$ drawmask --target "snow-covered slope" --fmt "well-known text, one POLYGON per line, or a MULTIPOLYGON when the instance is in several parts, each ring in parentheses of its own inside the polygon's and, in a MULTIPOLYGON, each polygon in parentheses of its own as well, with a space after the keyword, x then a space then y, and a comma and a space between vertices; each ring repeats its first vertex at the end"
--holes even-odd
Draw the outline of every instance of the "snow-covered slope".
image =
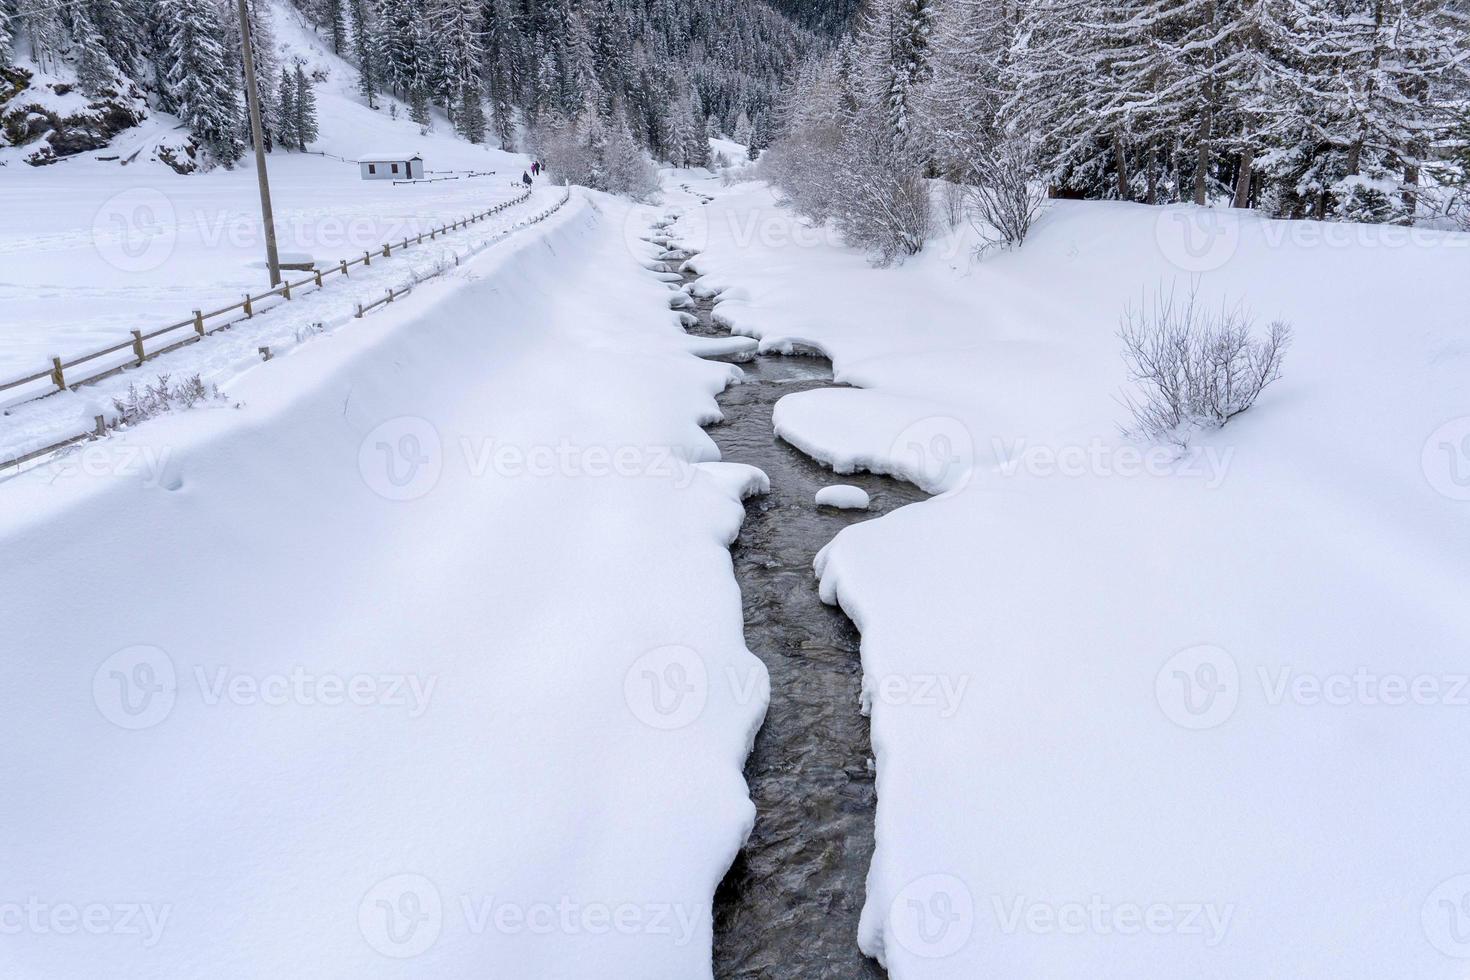
POLYGON ((947 715, 933 697, 871 699, 880 810, 861 941, 899 979, 984 977, 1461 977, 1470 948, 1470 786, 1463 774, 1470 719, 1465 652, 1470 641, 1470 329, 1470 236, 1374 227, 1260 221, 1255 215, 1057 201, 1022 250, 971 263, 967 235, 942 238, 906 267, 882 271, 791 219, 759 184, 724 190, 710 180, 704 252, 694 260, 706 283, 728 287, 716 314, 773 348, 795 338, 831 352, 839 379, 859 387, 788 395, 776 408, 780 434, 838 468, 896 472, 945 494, 842 532, 818 559, 822 590, 861 626, 865 685, 870 691, 964 689, 960 710, 947 715), (1296 328, 1283 380, 1187 458, 1151 453, 1120 436, 1118 315, 1148 291, 1195 282, 1205 303, 1245 301, 1264 322, 1284 318, 1296 328))
POLYGON ((740 769, 766 700, 765 670, 741 643, 741 609, 727 550, 757 477, 742 467, 700 467, 716 450, 700 427, 733 368, 692 358, 662 285, 630 254, 622 204, 578 198, 549 221, 453 272, 453 289, 419 292, 329 338, 252 369, 228 390, 242 408, 181 412, 98 444, 87 465, 47 467, 0 485, 0 591, 8 600, 0 649, 0 826, 6 830, 3 905, 30 923, 0 942, 0 975, 23 978, 106 974, 112 977, 569 977, 685 980, 710 974, 710 897, 753 818, 740 769), (50 924, 86 914, 92 926, 65 934, 50 924))
MULTIPOLYGON (((127 340, 130 329, 149 329, 186 317, 194 309, 224 305, 268 286, 253 158, 248 156, 233 169, 181 175, 152 157, 158 145, 178 143, 177 119, 156 112, 140 126, 118 136, 112 146, 40 168, 25 166, 17 156, 24 148, 0 149, 5 165, 0 190, 0 303, 6 310, 6 329, 0 337, 0 380, 41 369, 53 355, 67 357, 127 340)), ((309 71, 325 77, 316 87, 321 134, 312 149, 331 156, 274 151, 268 158, 280 251, 331 262, 484 209, 508 196, 525 168, 526 157, 461 141, 441 117, 425 137, 401 105, 393 118, 385 97, 377 110, 368 109, 356 93, 356 70, 330 53, 293 7, 273 6, 279 61, 302 57, 309 71), (494 175, 408 186, 361 180, 355 160, 361 153, 400 150, 421 153, 432 176, 494 171, 494 175)))

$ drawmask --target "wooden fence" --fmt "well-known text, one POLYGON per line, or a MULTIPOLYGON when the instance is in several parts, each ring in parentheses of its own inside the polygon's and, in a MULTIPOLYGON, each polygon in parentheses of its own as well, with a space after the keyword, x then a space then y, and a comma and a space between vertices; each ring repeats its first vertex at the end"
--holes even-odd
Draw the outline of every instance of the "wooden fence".
POLYGON ((0 394, 48 378, 49 389, 34 397, 41 397, 107 377, 231 326, 236 322, 253 317, 255 304, 275 296, 292 299, 292 291, 309 286, 324 287, 326 278, 336 275, 348 276, 350 268, 357 265, 370 265, 374 257, 391 257, 395 249, 402 250, 484 219, 526 200, 530 190, 524 190, 515 197, 492 208, 395 243, 385 243, 351 260, 341 260, 334 266, 316 270, 295 282, 286 279, 280 285, 256 295, 245 295, 241 301, 209 311, 194 310, 188 318, 148 331, 133 330, 131 339, 67 360, 54 356, 49 367, 31 374, 0 383, 0 394), (80 377, 70 375, 72 369, 128 350, 132 356, 122 362, 80 377), (149 351, 149 343, 181 330, 190 332, 180 339, 170 338, 161 345, 149 351), (237 311, 244 315, 210 326, 211 322, 237 311))
MULTIPOLYGON (((208 312, 197 310, 187 319, 147 332, 132 330, 132 339, 67 361, 54 356, 51 368, 0 384, 1 392, 49 378, 49 389, 37 398, 98 381, 229 328, 255 316, 254 304, 276 295, 290 301, 293 291, 307 286, 324 287, 326 278, 332 275, 348 276, 348 269, 359 264, 370 266, 374 257, 385 258, 424 241, 477 222, 525 201, 531 193, 527 188, 517 196, 494 207, 397 243, 386 243, 350 261, 343 260, 327 270, 318 270, 296 282, 284 281, 281 285, 257 295, 246 295, 241 302, 208 312), (66 372, 79 365, 130 349, 132 354, 121 364, 112 366, 82 378, 69 377, 66 372), (183 339, 172 340, 152 350, 146 348, 146 342, 185 328, 191 331, 183 339), (242 311, 244 315, 212 326, 206 322, 234 311, 242 311)), ((98 416, 92 429, 0 462, 0 468, 16 467, 62 448, 106 434, 105 418, 98 416)), ((440 273, 441 268, 397 290, 389 289, 382 298, 366 304, 356 304, 354 319, 405 295, 418 283, 440 273)), ((559 210, 571 198, 569 188, 557 203, 530 218, 525 224, 537 223, 559 210)), ((268 360, 271 355, 268 347, 259 351, 268 360)))

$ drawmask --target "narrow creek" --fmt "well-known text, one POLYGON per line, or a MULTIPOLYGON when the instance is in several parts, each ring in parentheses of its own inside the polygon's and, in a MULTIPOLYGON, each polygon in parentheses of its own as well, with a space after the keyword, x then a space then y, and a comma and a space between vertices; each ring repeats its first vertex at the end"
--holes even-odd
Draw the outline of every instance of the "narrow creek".
MULTIPOLYGON (((741 365, 745 378, 718 397, 724 418, 707 429, 726 460, 756 465, 770 477, 771 492, 747 501, 745 522, 731 552, 741 590, 747 647, 764 661, 770 673, 771 703, 744 773, 757 810, 755 829, 717 891, 714 906, 714 976, 720 980, 792 980, 796 978, 882 978, 885 971, 859 951, 856 934, 874 842, 875 794, 867 719, 860 710, 859 632, 845 614, 819 600, 813 569, 814 555, 842 528, 926 497, 915 486, 867 473, 838 476, 772 434, 774 402, 790 393, 834 385, 830 360, 818 357, 763 354, 741 365), (872 502, 868 511, 819 509, 813 499, 818 489, 836 483, 849 483, 868 491, 872 502)), ((713 299, 696 299, 687 331, 700 336, 730 336, 712 320, 713 299)), ((684 271, 686 283, 699 278, 684 271)))

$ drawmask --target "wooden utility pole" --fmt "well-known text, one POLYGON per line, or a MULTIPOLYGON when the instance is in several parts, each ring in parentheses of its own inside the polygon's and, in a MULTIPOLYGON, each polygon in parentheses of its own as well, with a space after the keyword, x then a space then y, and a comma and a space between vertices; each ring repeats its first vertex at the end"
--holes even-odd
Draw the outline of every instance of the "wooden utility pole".
POLYGON ((275 231, 267 171, 263 126, 261 117, 249 19, 246 0, 238 0, 238 10, 240 18, 244 68, 246 79, 246 92, 251 124, 267 255, 267 263, 272 287, 279 286, 282 280, 275 231))

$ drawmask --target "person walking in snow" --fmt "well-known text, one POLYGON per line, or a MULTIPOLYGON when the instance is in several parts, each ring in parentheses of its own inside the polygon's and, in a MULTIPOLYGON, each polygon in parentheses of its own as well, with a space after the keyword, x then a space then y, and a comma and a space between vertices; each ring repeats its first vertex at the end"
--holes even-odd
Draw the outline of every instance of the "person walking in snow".
POLYGON ((529 173, 523 171, 522 180, 523 184, 528 188, 532 186, 532 179, 529 173))

